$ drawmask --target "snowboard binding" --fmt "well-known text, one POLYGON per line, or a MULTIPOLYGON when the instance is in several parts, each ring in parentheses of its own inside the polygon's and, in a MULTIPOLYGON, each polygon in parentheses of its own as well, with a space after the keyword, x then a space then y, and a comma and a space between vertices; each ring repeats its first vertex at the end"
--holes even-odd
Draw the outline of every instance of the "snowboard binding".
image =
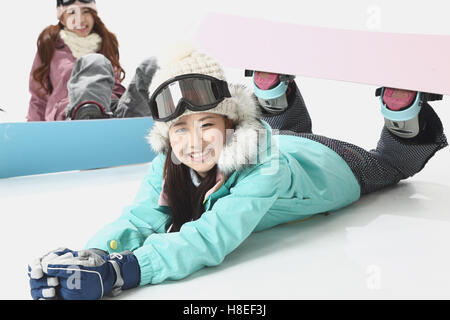
POLYGON ((112 113, 106 112, 104 108, 100 105, 95 102, 88 102, 77 107, 72 109, 67 117, 68 120, 83 120, 104 119, 108 119, 113 117, 112 113))
POLYGON ((420 133, 421 127, 419 116, 423 104, 429 101, 443 100, 443 95, 391 88, 383 87, 376 90, 376 96, 380 98, 382 109, 382 113, 385 119, 386 128, 391 132, 397 136, 408 139, 416 137, 420 133))
POLYGON ((288 93, 289 85, 295 78, 295 76, 278 74, 261 72, 257 71, 245 70, 245 77, 253 77, 254 92, 262 108, 269 113, 273 114, 277 114, 282 112, 288 108, 288 101, 287 97, 288 93))

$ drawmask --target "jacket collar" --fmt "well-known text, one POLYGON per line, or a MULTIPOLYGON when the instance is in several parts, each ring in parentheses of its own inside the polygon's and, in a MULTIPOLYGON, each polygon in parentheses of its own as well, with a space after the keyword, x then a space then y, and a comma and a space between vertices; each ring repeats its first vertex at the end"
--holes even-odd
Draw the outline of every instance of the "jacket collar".
MULTIPOLYGON (((220 189, 220 188, 225 182, 225 177, 218 169, 216 177, 216 184, 205 194, 204 203, 205 203, 208 197, 220 189)), ((158 205, 161 206, 168 206, 168 199, 167 195, 164 191, 164 185, 165 181, 163 180, 162 190, 158 201, 158 205)), ((191 177, 192 181, 196 187, 198 187, 200 183, 199 179, 195 172, 194 173, 192 169, 190 170, 191 174, 191 177)))

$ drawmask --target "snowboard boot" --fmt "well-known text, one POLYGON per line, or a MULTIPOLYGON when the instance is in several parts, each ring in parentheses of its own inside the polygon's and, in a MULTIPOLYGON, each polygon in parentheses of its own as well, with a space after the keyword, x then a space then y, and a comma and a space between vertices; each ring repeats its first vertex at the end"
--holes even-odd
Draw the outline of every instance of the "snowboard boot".
POLYGON ((105 111, 103 107, 97 104, 93 103, 87 103, 85 104, 80 106, 72 110, 72 111, 69 116, 70 121, 71 120, 82 120, 103 119, 107 119, 112 117, 112 115, 106 112, 105 111))
POLYGON ((381 99, 382 113, 385 119, 386 128, 392 133, 399 137, 409 139, 416 137, 424 128, 426 124, 420 116, 421 110, 428 101, 435 101, 443 99, 443 95, 392 88, 384 87, 377 89, 376 94, 381 99))
POLYGON ((406 90, 391 88, 383 88, 381 95, 382 113, 385 119, 385 126, 389 131, 399 137, 408 139, 416 137, 419 133, 421 128, 419 118, 419 114, 422 107, 422 103, 420 99, 420 93, 415 91, 406 90))
POLYGON ((288 96, 291 90, 289 85, 295 78, 294 76, 275 74, 273 73, 246 71, 246 75, 253 77, 254 92, 264 113, 275 114, 281 114, 289 107, 288 96))

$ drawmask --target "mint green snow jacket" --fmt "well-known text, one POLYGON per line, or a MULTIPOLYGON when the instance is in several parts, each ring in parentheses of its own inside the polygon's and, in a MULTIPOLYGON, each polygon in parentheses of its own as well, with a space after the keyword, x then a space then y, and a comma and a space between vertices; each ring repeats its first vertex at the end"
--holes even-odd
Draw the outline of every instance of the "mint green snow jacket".
POLYGON ((264 122, 267 132, 268 139, 278 138, 279 152, 274 152, 273 143, 267 147, 267 154, 258 158, 258 163, 243 168, 232 173, 218 191, 209 196, 205 204, 205 213, 198 220, 184 224, 178 233, 165 233, 171 224, 170 208, 163 206, 158 206, 158 202, 162 189, 165 156, 161 154, 154 159, 138 193, 134 204, 124 209, 122 216, 98 232, 88 243, 86 247, 104 250, 110 253, 131 250, 137 258, 141 269, 141 285, 158 284, 164 281, 181 279, 206 266, 217 266, 234 250, 254 232, 258 232, 278 225, 306 218, 313 215, 340 209, 358 200, 360 196, 360 187, 354 175, 344 160, 332 150, 317 142, 296 136, 272 136, 272 129, 264 122))

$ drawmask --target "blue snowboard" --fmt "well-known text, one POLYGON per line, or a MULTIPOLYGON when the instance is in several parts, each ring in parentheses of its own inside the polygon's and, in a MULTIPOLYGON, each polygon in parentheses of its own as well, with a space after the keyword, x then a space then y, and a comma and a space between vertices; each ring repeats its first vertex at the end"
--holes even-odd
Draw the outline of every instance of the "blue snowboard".
POLYGON ((94 120, 84 121, 48 122, 20 123, 0 123, 0 178, 5 178, 77 170, 94 169, 150 162, 156 156, 147 142, 146 137, 153 124, 152 118, 135 118, 129 119, 94 120))

